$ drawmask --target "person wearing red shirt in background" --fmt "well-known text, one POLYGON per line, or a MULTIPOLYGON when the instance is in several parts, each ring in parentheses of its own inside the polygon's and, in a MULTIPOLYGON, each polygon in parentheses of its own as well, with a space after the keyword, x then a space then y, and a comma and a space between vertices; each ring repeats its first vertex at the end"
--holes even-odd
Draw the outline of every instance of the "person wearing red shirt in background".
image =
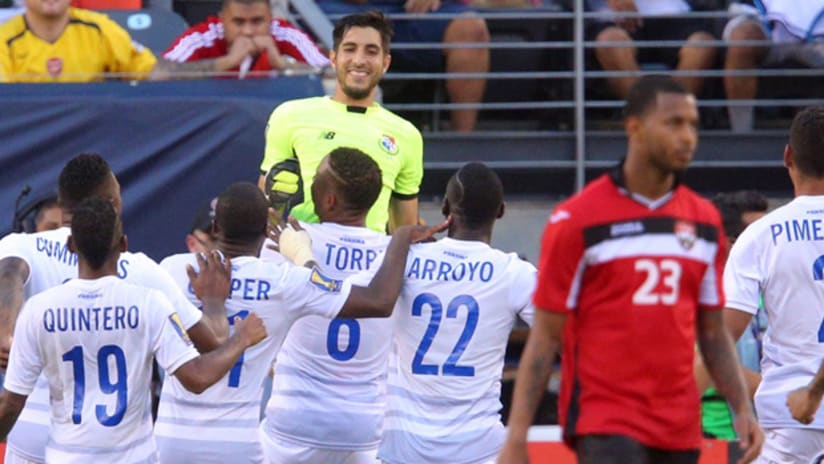
POLYGON ((175 39, 163 55, 168 61, 185 62, 214 59, 216 71, 236 73, 242 79, 248 72, 265 72, 278 70, 329 66, 328 59, 317 47, 310 37, 286 20, 272 17, 268 0, 224 0, 218 16, 208 17, 205 21, 191 27, 175 39))
POLYGON ((754 417, 732 340, 722 321, 725 239, 719 213, 710 203, 679 182, 679 174, 689 166, 697 143, 698 112, 694 96, 670 77, 647 76, 634 83, 626 102, 624 123, 629 143, 626 158, 613 172, 599 177, 577 195, 560 204, 549 218, 542 245, 537 287, 533 299, 537 314, 518 371, 508 433, 498 464, 527 463, 526 437, 559 347, 563 344, 559 417, 563 427, 564 441, 575 450, 580 464, 678 464, 697 463, 702 439, 697 388, 693 375, 694 346, 697 338, 706 364, 718 388, 729 401, 736 415, 735 425, 744 454, 740 462, 749 462, 759 454, 764 437, 754 417))

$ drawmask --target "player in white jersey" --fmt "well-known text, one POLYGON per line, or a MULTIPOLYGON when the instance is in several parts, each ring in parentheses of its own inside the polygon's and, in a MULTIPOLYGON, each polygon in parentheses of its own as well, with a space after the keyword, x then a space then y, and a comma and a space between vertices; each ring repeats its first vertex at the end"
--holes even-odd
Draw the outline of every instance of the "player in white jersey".
POLYGON ((504 442, 505 432, 499 412, 503 360, 508 337, 518 317, 531 325, 533 318, 531 299, 536 280, 536 268, 513 253, 505 253, 489 246, 495 220, 503 215, 503 196, 501 183, 496 174, 481 163, 468 163, 448 181, 443 214, 453 216, 448 236, 435 243, 413 246, 407 261, 404 285, 393 314, 395 346, 391 358, 387 384, 388 405, 378 457, 389 464, 428 463, 460 464, 492 463, 504 442))
POLYGON ((808 463, 824 452, 824 411, 815 412, 824 390, 824 374, 820 368, 824 353, 824 197, 824 108, 807 108, 798 114, 792 124, 789 143, 785 149, 784 160, 794 187, 795 199, 753 223, 739 236, 732 248, 724 272, 724 288, 727 298, 724 318, 734 337, 740 337, 757 311, 760 296, 768 319, 768 326, 763 339, 762 380, 754 398, 759 422, 765 431, 765 440, 761 454, 756 462, 765 464, 808 463), (789 391, 801 388, 790 397, 791 411, 787 407, 789 391), (805 426, 793 419, 793 415, 804 421, 805 426))
MULTIPOLYGON (((255 311, 263 320, 269 335, 262 343, 246 352, 242 361, 220 382, 200 395, 191 395, 182 389, 176 379, 168 379, 163 387, 155 430, 161 462, 166 463, 190 462, 205 463, 260 463, 264 458, 255 428, 258 424, 262 383, 290 327, 299 318, 314 315, 330 319, 336 317, 385 317, 390 314, 400 288, 403 269, 410 241, 417 238, 422 231, 427 235, 439 229, 403 228, 389 247, 380 270, 369 287, 359 287, 326 276, 317 269, 263 261, 258 256, 266 233, 268 218, 268 203, 260 190, 252 183, 238 183, 231 186, 219 196, 215 221, 218 250, 232 259, 232 292, 226 304, 228 317, 234 320, 244 318, 247 311, 255 311)), ((182 285, 185 264, 192 264, 192 255, 175 255, 164 260, 163 264, 182 285)), ((301 264, 311 259, 311 250, 301 251, 301 264)))
MULTIPOLYGON (((330 319, 309 315, 295 322, 278 354, 272 394, 262 426, 267 432, 268 440, 267 452, 269 461, 284 464, 331 462, 351 464, 374 464, 385 410, 385 379, 392 338, 392 321, 388 319, 330 319)), ((365 217, 381 191, 381 171, 374 160, 359 150, 352 148, 337 148, 320 162, 312 188, 313 203, 321 224, 302 224, 312 238, 312 255, 328 276, 339 279, 377 269, 390 237, 366 228, 365 217)))
MULTIPOLYGON (((120 185, 107 163, 99 155, 85 154, 71 159, 62 170, 58 181, 59 199, 63 213, 63 227, 56 230, 32 234, 12 234, 0 240, 0 334, 0 343, 7 352, 13 325, 24 299, 77 277, 77 256, 69 251, 66 245, 69 234, 73 207, 87 197, 96 196, 109 200, 118 212, 121 208, 120 185)), ((215 348, 229 332, 222 300, 210 300, 204 305, 203 314, 193 306, 171 278, 153 260, 141 253, 121 253, 117 276, 133 284, 155 288, 168 297, 198 350, 204 352, 215 348)), ((49 425, 49 391, 45 378, 41 377, 36 388, 28 397, 26 406, 8 438, 5 462, 9 464, 43 463, 49 425)), ((208 273, 203 273, 197 278, 207 287, 208 273)))
MULTIPOLYGON (((169 301, 159 291, 129 284, 117 278, 118 257, 127 244, 117 212, 107 200, 92 196, 75 207, 68 248, 78 254, 78 278, 40 293, 27 301, 16 325, 4 392, 0 396, 0 440, 5 437, 41 374, 45 374, 52 395, 50 401, 51 428, 46 449, 46 462, 64 464, 96 462, 123 464, 158 462, 151 426, 149 385, 153 357, 191 391, 200 392, 220 379, 234 364, 245 349, 264 339, 266 332, 259 317, 251 316, 223 346, 203 356, 199 356, 169 301)), ((223 267, 218 259, 201 260, 201 267, 223 267)))

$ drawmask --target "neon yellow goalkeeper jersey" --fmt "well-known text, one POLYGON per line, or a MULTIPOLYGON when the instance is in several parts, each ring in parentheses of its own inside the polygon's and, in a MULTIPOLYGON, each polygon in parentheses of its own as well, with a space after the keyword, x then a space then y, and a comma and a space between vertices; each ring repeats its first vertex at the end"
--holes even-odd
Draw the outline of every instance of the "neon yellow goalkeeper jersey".
POLYGON ((311 197, 311 185, 320 162, 332 150, 339 147, 350 147, 360 149, 376 161, 382 172, 383 187, 379 196, 366 218, 366 226, 376 231, 385 232, 389 216, 389 201, 391 196, 402 199, 411 199, 417 196, 423 173, 422 137, 419 131, 409 122, 375 103, 367 108, 347 106, 328 97, 316 97, 286 102, 277 107, 271 115, 267 125, 265 154, 259 169, 264 176, 274 164, 294 156, 298 159, 303 182, 304 201, 292 209, 291 214, 301 221, 319 223, 311 197))

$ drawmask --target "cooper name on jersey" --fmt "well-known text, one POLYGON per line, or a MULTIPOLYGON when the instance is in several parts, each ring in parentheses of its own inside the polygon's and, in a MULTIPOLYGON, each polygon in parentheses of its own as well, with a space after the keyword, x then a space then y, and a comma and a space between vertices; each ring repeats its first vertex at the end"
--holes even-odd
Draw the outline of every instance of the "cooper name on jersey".
MULTIPOLYGON (((250 278, 242 279, 232 278, 231 282, 229 299, 239 299, 251 301, 269 300, 269 293, 271 290, 271 284, 268 280, 250 278)), ((195 295, 193 287, 188 283, 188 291, 191 295, 195 295)), ((233 268, 233 271, 237 270, 233 268)))
POLYGON ((426 258, 415 257, 408 269, 406 276, 407 279, 414 279, 436 281, 449 281, 458 282, 462 281, 473 282, 479 281, 484 282, 488 282, 493 278, 494 272, 494 265, 489 261, 465 261, 457 263, 442 261, 426 258))
POLYGON ((135 329, 139 326, 140 318, 140 310, 136 305, 128 306, 120 306, 90 307, 80 308, 48 308, 43 315, 43 326, 48 333, 74 331, 109 331, 131 329, 135 329))

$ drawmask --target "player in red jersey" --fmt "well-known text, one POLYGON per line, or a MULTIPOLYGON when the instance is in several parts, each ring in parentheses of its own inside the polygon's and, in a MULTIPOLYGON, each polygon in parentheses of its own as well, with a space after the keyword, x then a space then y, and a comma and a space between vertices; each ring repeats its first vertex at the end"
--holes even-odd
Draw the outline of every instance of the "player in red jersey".
POLYGON ((712 378, 736 411, 736 427, 744 453, 741 463, 757 457, 764 437, 753 414, 731 338, 722 323, 723 293, 721 288, 725 241, 718 211, 709 202, 679 182, 679 175, 690 163, 697 141, 698 113, 694 96, 669 77, 647 76, 634 85, 625 105, 625 127, 629 142, 626 158, 614 171, 593 181, 579 194, 560 204, 550 217, 543 238, 537 289, 533 298, 537 315, 519 367, 507 442, 498 460, 499 464, 526 463, 526 436, 559 347, 563 344, 561 393, 559 416, 564 429, 564 441, 575 450, 580 464, 608 464, 697 463, 701 441, 699 397, 692 372, 696 335, 712 378))
POLYGON ((187 62, 214 59, 216 71, 235 72, 242 78, 248 73, 306 67, 323 67, 329 64, 328 59, 305 33, 284 19, 272 18, 268 0, 224 0, 219 16, 210 16, 205 21, 191 27, 175 39, 162 56, 168 60, 178 62, 187 62))

